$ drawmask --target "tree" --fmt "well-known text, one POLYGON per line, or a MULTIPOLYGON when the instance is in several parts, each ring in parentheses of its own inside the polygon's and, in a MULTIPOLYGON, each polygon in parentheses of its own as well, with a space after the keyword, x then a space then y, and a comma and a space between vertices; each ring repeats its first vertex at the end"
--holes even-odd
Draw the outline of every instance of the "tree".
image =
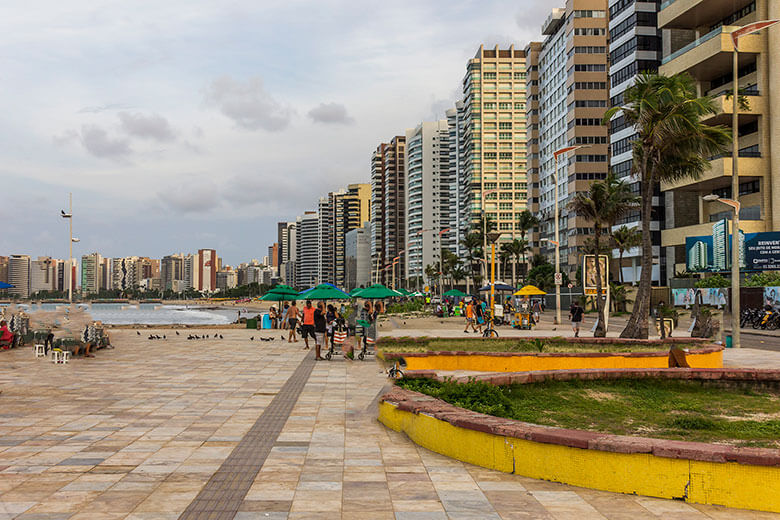
POLYGON ((603 243, 600 239, 604 229, 608 229, 638 203, 638 197, 634 196, 627 184, 621 180, 617 179, 613 173, 609 173, 604 181, 596 181, 591 184, 587 192, 577 192, 569 204, 569 210, 593 223, 593 249, 597 259, 595 263, 596 277, 596 300, 599 320, 593 337, 606 337, 604 300, 600 297, 602 293, 601 274, 601 263, 597 260, 603 243))
POLYGON ((652 252, 651 229, 652 197, 655 189, 661 181, 671 182, 685 178, 697 178, 710 167, 708 158, 725 152, 731 140, 731 133, 724 126, 709 126, 701 122, 704 116, 716 114, 718 110, 711 96, 698 97, 694 80, 687 73, 668 76, 653 74, 642 74, 624 93, 624 105, 612 108, 605 113, 604 124, 617 114, 623 114, 627 125, 635 127, 638 137, 633 141, 632 160, 632 172, 638 176, 641 184, 641 201, 640 210, 642 230, 642 248, 640 281, 633 310, 626 327, 620 335, 626 338, 647 338, 652 274, 652 252))
POLYGON ((622 285, 624 282, 622 273, 623 261, 623 256, 625 252, 633 248, 641 245, 642 239, 642 232, 637 228, 628 228, 627 226, 623 225, 612 233, 612 238, 615 245, 619 252, 619 280, 622 285))
POLYGON ((511 243, 506 242, 502 244, 498 255, 500 259, 502 271, 499 276, 501 280, 505 280, 506 276, 506 272, 507 264, 510 263, 513 257, 513 254, 510 250, 511 243))
POLYGON ((521 234, 521 242, 523 245, 521 253, 523 260, 524 269, 523 276, 527 272, 526 253, 529 248, 528 247, 527 232, 531 229, 539 225, 540 221, 532 212, 526 209, 520 215, 517 223, 521 234))
POLYGON ((480 271, 480 260, 482 257, 482 242, 481 233, 473 231, 466 234, 460 244, 466 249, 466 258, 470 271, 472 280, 473 278, 477 284, 481 280, 480 271))
MULTIPOLYGON (((554 276, 555 270, 554 266, 542 257, 542 261, 535 265, 528 273, 527 282, 547 292, 554 290, 554 276)), ((563 281, 563 285, 568 285, 569 279, 566 273, 562 273, 563 281)))

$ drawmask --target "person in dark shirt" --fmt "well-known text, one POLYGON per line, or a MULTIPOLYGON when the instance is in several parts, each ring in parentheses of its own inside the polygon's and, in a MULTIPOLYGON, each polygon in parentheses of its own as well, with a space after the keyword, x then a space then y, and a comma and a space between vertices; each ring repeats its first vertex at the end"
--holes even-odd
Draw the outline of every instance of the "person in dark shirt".
POLYGON ((315 360, 324 360, 321 356, 321 348, 324 343, 327 331, 327 321, 323 302, 318 302, 316 308, 313 313, 315 344, 315 360))
POLYGON ((569 316, 572 326, 574 333, 574 337, 579 337, 580 326, 583 319, 584 310, 577 302, 573 302, 570 308, 569 316))

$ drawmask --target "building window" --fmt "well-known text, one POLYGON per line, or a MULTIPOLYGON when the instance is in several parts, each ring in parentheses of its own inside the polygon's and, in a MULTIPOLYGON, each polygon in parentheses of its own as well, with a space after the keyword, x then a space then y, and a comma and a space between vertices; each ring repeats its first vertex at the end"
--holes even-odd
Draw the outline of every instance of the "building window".
POLYGON ((741 9, 739 9, 710 27, 710 32, 722 26, 732 25, 739 20, 744 17, 756 11, 756 2, 754 1, 749 4, 741 9))
POLYGON ((602 10, 574 10, 574 18, 606 18, 606 11, 602 10))

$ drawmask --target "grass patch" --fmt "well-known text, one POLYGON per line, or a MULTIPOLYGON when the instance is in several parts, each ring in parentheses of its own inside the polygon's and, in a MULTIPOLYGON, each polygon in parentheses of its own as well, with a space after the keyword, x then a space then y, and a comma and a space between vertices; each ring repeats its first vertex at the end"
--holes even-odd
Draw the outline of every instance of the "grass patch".
MULTIPOLYGON (((377 347, 386 352, 409 353, 436 351, 502 352, 538 352, 561 353, 594 352, 610 353, 631 352, 651 352, 668 350, 668 346, 659 344, 654 345, 610 343, 603 344, 573 343, 564 338, 558 337, 550 338, 506 339, 466 338, 381 338, 377 347)), ((693 344, 680 344, 680 348, 694 348, 693 344)))
POLYGON ((617 434, 772 448, 780 448, 780 391, 775 389, 737 388, 721 388, 704 382, 654 379, 628 379, 604 381, 560 381, 498 387, 482 382, 472 382, 461 384, 424 379, 405 379, 398 382, 399 386, 433 396, 458 406, 479 412, 537 424, 617 434))

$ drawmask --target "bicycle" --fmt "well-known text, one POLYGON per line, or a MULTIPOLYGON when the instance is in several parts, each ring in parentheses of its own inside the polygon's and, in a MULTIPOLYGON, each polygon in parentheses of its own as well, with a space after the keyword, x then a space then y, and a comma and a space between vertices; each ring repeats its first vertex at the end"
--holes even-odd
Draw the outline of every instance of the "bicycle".
POLYGON ((388 377, 392 379, 401 379, 405 376, 404 375, 403 371, 398 367, 399 363, 396 361, 392 367, 388 370, 388 377))
POLYGON ((498 338, 499 336, 498 332, 494 326, 494 321, 492 318, 487 320, 483 333, 483 337, 488 338, 498 338))

